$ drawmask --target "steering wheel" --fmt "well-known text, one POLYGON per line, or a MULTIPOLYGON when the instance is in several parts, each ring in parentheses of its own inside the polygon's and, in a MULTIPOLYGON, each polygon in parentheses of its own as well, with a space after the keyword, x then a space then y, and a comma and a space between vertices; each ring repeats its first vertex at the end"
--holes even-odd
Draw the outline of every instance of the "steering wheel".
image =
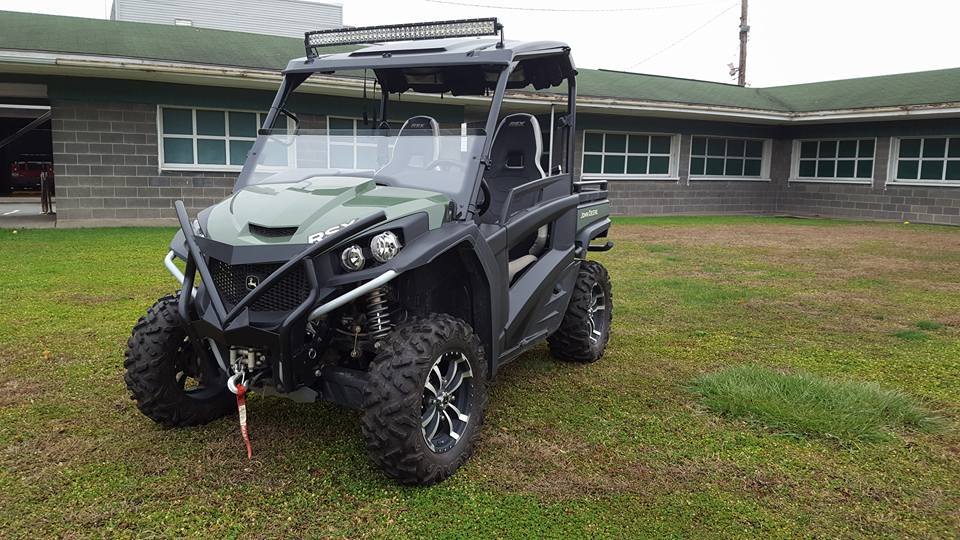
POLYGON ((489 210, 492 198, 490 190, 485 179, 481 179, 480 187, 481 189, 482 199, 478 200, 477 209, 477 215, 483 215, 489 210))
POLYGON ((464 164, 458 161, 447 159, 436 159, 427 165, 426 169, 432 169, 436 168, 442 171, 445 170, 449 170, 454 168, 462 170, 466 168, 464 164))

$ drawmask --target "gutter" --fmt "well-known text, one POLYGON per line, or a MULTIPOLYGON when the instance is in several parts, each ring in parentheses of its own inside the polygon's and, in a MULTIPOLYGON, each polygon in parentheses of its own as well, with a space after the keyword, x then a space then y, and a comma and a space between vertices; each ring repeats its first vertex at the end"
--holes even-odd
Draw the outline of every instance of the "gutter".
MULTIPOLYGON (((154 80, 169 82, 246 88, 275 89, 282 77, 281 72, 273 70, 131 58, 15 50, 0 50, 0 67, 12 67, 13 72, 154 80)), ((578 97, 578 110, 593 113, 632 116, 664 115, 682 117, 711 118, 731 121, 786 124, 797 124, 886 119, 908 117, 960 116, 960 102, 816 111, 795 112, 672 102, 665 102, 582 95, 578 97)), ((356 97, 363 88, 363 80, 315 74, 300 87, 308 93, 356 97)), ((514 91, 504 98, 505 104, 541 108, 548 112, 551 105, 565 100, 560 94, 514 91)), ((443 102, 468 106, 488 103, 488 99, 475 96, 444 96, 443 102)), ((404 93, 405 100, 419 102, 437 102, 435 94, 404 93)))

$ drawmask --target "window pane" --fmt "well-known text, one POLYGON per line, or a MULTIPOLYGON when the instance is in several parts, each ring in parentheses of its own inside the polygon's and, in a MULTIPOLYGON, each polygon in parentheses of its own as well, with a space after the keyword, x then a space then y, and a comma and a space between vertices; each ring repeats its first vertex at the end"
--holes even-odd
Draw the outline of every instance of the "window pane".
POLYGON ((650 138, 650 152, 654 154, 669 154, 671 149, 671 138, 666 136, 654 136, 650 138))
POLYGON ((838 156, 842 158, 847 158, 856 157, 857 151, 857 140, 842 140, 844 141, 839 141, 838 156))
POLYGON ((950 139, 948 153, 948 157, 956 157, 960 158, 960 138, 954 138, 950 139))
POLYGON ((923 146, 923 157, 944 157, 946 144, 946 139, 938 138, 936 139, 924 139, 923 146))
MULTIPOLYGON (((332 118, 328 118, 328 126, 330 130, 343 130, 348 131, 352 134, 354 125, 354 121, 351 119, 336 118, 330 117, 332 118)), ((343 133, 337 133, 340 134, 345 134, 343 133)))
POLYGON ((956 181, 960 180, 960 161, 948 161, 946 168, 946 180, 952 180, 956 181))
POLYGON ((900 160, 898 164, 897 177, 898 179, 911 180, 917 179, 919 170, 919 161, 915 160, 900 160))
POLYGON ((603 169, 603 174, 623 174, 625 169, 625 156, 621 155, 612 155, 608 154, 604 156, 603 169))
POLYGON ((819 157, 824 158, 832 158, 836 156, 837 146, 837 141, 820 141, 819 152, 819 157))
POLYGON ((690 174, 693 175, 703 175, 705 170, 705 159, 701 157, 695 157, 691 159, 690 174))
POLYGON ((225 136, 225 113, 221 111, 196 110, 197 130, 197 135, 225 136))
POLYGON ((746 159, 744 165, 744 176, 760 177, 761 173, 761 159, 746 159))
POLYGON ((625 153, 626 149, 626 136, 622 134, 605 134, 605 152, 625 153))
POLYGON ((855 160, 838 160, 836 163, 836 177, 841 178, 850 178, 854 177, 855 173, 855 160))
POLYGON ((707 149, 707 155, 714 156, 723 156, 725 153, 725 139, 720 139, 712 138, 708 140, 707 149))
POLYGON ((627 174, 647 174, 647 156, 629 156, 627 162, 627 174))
POLYGON ((649 174, 662 174, 664 175, 669 173, 669 158, 662 156, 651 156, 649 162, 649 174))
POLYGON ((603 150, 603 135, 599 133, 588 132, 585 136, 585 151, 599 152, 603 150))
POLYGON ((594 154, 592 155, 584 155, 583 170, 584 173, 601 173, 602 156, 594 154))
POLYGON ((191 164, 194 162, 193 157, 193 143, 192 139, 178 138, 163 138, 164 163, 186 163, 191 164))
POLYGON ((205 164, 226 164, 226 140, 198 139, 197 144, 198 163, 205 164))
MULTIPOLYGON (((377 168, 378 162, 378 148, 374 146, 357 146, 357 169, 373 169, 377 168)), ((428 163, 423 163, 424 168, 428 163)))
POLYGON ((761 158, 763 154, 763 141, 750 140, 746 142, 746 157, 750 157, 761 158))
POLYGON ((734 158, 732 159, 726 159, 725 175, 732 176, 743 176, 744 159, 734 158))
POLYGON ((919 157, 920 153, 921 139, 903 139, 900 141, 899 152, 899 157, 919 157))
MULTIPOLYGON (((252 147, 254 141, 249 141, 231 140, 229 145, 230 147, 230 164, 235 165, 242 165, 244 162, 248 153, 252 147)), ((232 123, 231 125, 231 131, 232 129, 232 123)))
POLYGON ((858 160, 857 165, 857 178, 872 178, 873 160, 858 160))
POLYGON ((799 164, 799 169, 798 176, 807 178, 816 176, 816 160, 801 160, 799 164))
POLYGON ((943 176, 944 161, 940 160, 925 160, 921 162, 920 178, 924 180, 941 180, 943 176))
MULTIPOLYGON (((818 162, 817 172, 817 176, 823 178, 830 178, 834 177, 835 171, 835 161, 831 160, 822 160, 818 162)), ((822 143, 821 146, 822 149, 822 143)))
POLYGON ((256 137, 257 125, 256 114, 252 113, 233 112, 229 112, 229 132, 230 136, 239 137, 256 137))
POLYGON ((192 111, 188 109, 183 109, 163 108, 162 113, 163 134, 185 134, 189 135, 193 133, 192 122, 192 111))
POLYGON ((333 168, 352 169, 354 165, 354 149, 352 146, 344 145, 335 145, 331 144, 329 148, 330 152, 330 167, 333 168))
POLYGON ((868 140, 859 140, 859 157, 874 157, 874 140, 866 139, 868 140))
POLYGON ((694 155, 705 155, 706 149, 706 139, 702 137, 694 137, 692 140, 692 146, 691 153, 694 155))
POLYGON ((266 145, 260 158, 261 159, 260 163, 267 166, 287 166, 287 148, 285 148, 281 145, 266 145))
POLYGON ((631 153, 647 153, 649 150, 649 137, 645 136, 639 136, 631 135, 629 138, 629 146, 628 151, 631 153))
POLYGON ((744 155, 745 141, 741 140, 731 139, 727 141, 727 148, 726 155, 729 156, 741 157, 744 155))
POLYGON ((801 158, 815 158, 817 154, 817 141, 805 141, 801 143, 801 158))
POLYGON ((723 175, 724 169, 724 159, 720 158, 707 158, 706 175, 714 175, 719 176, 723 175))

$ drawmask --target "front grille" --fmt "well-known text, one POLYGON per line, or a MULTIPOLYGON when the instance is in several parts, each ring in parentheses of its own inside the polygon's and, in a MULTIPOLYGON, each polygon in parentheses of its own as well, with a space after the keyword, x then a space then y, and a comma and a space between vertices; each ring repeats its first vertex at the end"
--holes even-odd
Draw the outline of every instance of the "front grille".
POLYGON ((297 230, 299 228, 295 226, 291 227, 269 227, 251 223, 249 223, 248 226, 251 233, 259 236, 272 238, 292 236, 297 230))
MULTIPOLYGON (((216 287, 225 303, 232 307, 241 301, 250 291, 247 286, 248 280, 252 277, 261 282, 282 265, 278 263, 229 265, 217 259, 211 258, 209 266, 216 287)), ((300 305, 310 294, 310 286, 304 268, 299 265, 286 273, 281 280, 273 285, 248 307, 254 311, 291 311, 300 305)))

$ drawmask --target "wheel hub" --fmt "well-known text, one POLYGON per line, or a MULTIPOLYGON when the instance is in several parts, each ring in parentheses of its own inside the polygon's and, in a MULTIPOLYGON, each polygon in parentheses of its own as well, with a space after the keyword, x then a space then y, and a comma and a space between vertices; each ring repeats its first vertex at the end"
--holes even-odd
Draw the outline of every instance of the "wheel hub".
POLYGON ((434 452, 441 453, 448 451, 454 447, 463 434, 469 422, 473 399, 471 389, 472 369, 469 361, 463 353, 458 351, 451 351, 442 354, 436 359, 427 376, 424 386, 421 414, 421 430, 427 446, 434 452))
POLYGON ((606 323, 603 312, 606 310, 606 295, 598 282, 591 290, 590 301, 587 308, 587 324, 589 335, 589 339, 592 344, 598 343, 603 334, 604 327, 606 323))

